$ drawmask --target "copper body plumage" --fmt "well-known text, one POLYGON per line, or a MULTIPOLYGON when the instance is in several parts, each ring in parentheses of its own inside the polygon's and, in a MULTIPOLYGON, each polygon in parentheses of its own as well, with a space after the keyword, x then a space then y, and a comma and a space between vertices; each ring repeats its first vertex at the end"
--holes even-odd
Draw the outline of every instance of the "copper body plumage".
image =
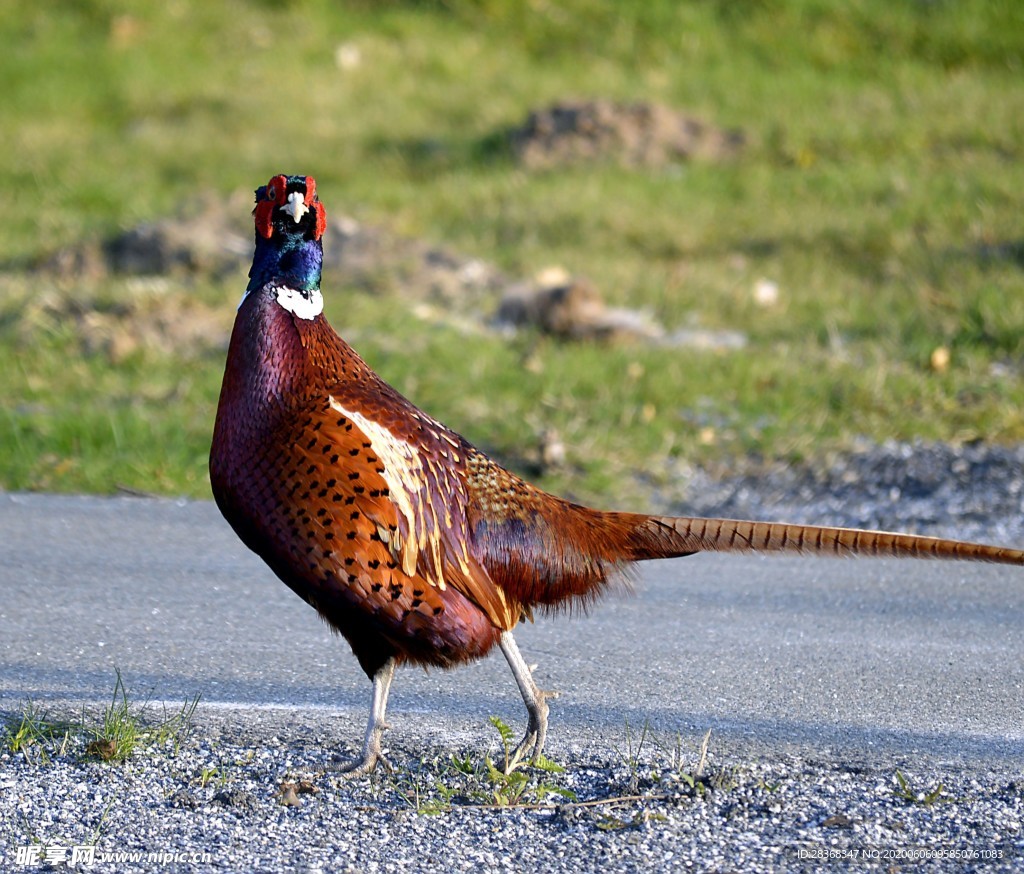
POLYGON ((524 482, 415 406, 377 376, 325 320, 319 287, 324 212, 311 177, 280 175, 257 191, 256 251, 248 289, 239 308, 230 343, 210 458, 211 482, 219 508, 245 544, 346 639, 374 687, 373 706, 361 757, 341 770, 357 775, 371 770, 380 759, 387 694, 396 665, 408 663, 449 667, 486 655, 497 643, 509 662, 527 707, 530 725, 516 755, 539 755, 545 740, 548 695, 536 687, 510 632, 536 608, 553 608, 598 597, 612 578, 633 562, 710 551, 778 551, 978 560, 1024 565, 1024 553, 1012 549, 888 533, 772 523, 668 517, 598 511, 561 500, 524 482))

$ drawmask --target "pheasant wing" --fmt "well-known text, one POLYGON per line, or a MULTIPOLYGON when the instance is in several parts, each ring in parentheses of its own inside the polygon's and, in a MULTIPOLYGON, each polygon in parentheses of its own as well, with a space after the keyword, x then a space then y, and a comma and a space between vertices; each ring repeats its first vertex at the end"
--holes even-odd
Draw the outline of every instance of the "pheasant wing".
POLYGON ((509 629, 518 622, 521 612, 470 553, 467 517, 467 491, 463 471, 468 445, 456 434, 429 417, 382 383, 368 389, 362 385, 345 383, 332 388, 326 405, 312 418, 309 428, 314 429, 322 456, 352 485, 354 510, 376 528, 376 534, 405 574, 423 579, 428 585, 442 591, 450 585, 478 605, 497 627, 509 629))

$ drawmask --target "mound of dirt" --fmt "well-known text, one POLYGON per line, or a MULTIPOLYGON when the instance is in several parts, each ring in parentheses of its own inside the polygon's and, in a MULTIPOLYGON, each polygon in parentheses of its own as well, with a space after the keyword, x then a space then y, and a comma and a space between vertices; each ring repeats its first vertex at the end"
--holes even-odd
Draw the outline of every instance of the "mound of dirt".
POLYGON ((226 199, 207 199, 194 204, 180 215, 142 223, 102 240, 87 240, 65 247, 41 259, 34 267, 42 273, 78 282, 100 281, 112 275, 178 277, 197 275, 221 279, 240 269, 252 259, 252 230, 246 231, 246 220, 250 207, 240 192, 226 199))
POLYGON ((619 103, 607 100, 561 102, 547 108, 531 112, 525 124, 511 132, 511 143, 518 160, 529 169, 542 169, 584 162, 611 161, 633 167, 659 167, 688 160, 719 161, 732 158, 745 144, 743 131, 719 128, 693 116, 656 103, 643 102, 619 103))
POLYGON ((500 302, 495 319, 497 326, 523 327, 529 326, 562 339, 575 340, 596 340, 655 339, 664 334, 663 329, 636 311, 607 307, 596 287, 585 279, 566 276, 563 280, 548 284, 510 286, 500 302))

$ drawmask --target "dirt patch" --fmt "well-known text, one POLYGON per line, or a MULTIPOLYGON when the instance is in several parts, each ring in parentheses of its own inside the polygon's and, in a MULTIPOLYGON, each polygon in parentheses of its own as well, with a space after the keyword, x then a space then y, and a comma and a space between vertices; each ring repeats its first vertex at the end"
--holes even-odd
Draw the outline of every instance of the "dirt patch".
POLYGON ((719 128, 692 115, 655 103, 644 102, 620 103, 606 100, 563 101, 547 108, 531 112, 525 123, 511 132, 511 143, 518 160, 529 169, 541 169, 595 161, 610 161, 633 167, 658 167, 691 160, 715 162, 730 159, 738 153, 747 140, 742 131, 719 128))
POLYGON ((428 301, 446 306, 485 307, 488 299, 501 292, 512 281, 494 266, 480 259, 468 257, 424 240, 398 235, 382 227, 364 223, 343 215, 328 221, 328 230, 324 240, 324 283, 337 288, 355 288, 376 293, 393 293, 409 300, 428 301))
MULTIPOLYGON (((136 225, 105 240, 83 241, 46 256, 35 265, 35 270, 63 281, 92 284, 117 276, 226 280, 235 275, 244 276, 252 259, 253 237, 249 215, 251 195, 238 194, 225 200, 203 202, 184 215, 136 225)), ((341 214, 330 217, 324 240, 324 283, 330 287, 359 289, 379 293, 397 293, 406 298, 450 304, 481 298, 489 292, 498 293, 510 282, 494 266, 419 239, 400 236, 388 230, 341 214)))
POLYGON ((639 310, 608 307, 596 286, 584 278, 574 277, 556 267, 543 272, 531 283, 521 283, 509 286, 500 301, 492 324, 500 329, 529 327, 564 340, 613 342, 628 341, 678 348, 682 347, 721 352, 744 348, 747 336, 737 331, 688 328, 669 331, 649 314, 639 310))
POLYGON ((247 204, 240 194, 223 200, 208 199, 198 203, 180 216, 142 223, 103 240, 87 240, 62 249, 45 257, 35 266, 41 272, 63 279, 88 282, 101 281, 113 275, 132 276, 168 276, 181 278, 196 275, 220 280, 239 270, 252 259, 252 232, 246 233, 247 204))
POLYGON ((174 288, 168 282, 158 280, 139 284, 114 300, 76 293, 52 291, 31 299, 23 309, 20 324, 23 340, 30 341, 32 330, 41 325, 69 326, 79 340, 84 354, 106 356, 112 363, 118 363, 140 351, 194 358, 211 350, 226 350, 234 315, 232 308, 209 306, 174 288))
MULTIPOLYGON (((141 347, 186 353, 227 344, 232 311, 215 311, 190 297, 188 284, 209 279, 244 285, 253 250, 249 195, 239 191, 232 197, 195 204, 185 215, 141 224, 104 240, 84 242, 61 250, 39 261, 35 270, 56 280, 55 305, 44 304, 40 316, 51 320, 61 314, 73 323, 87 352, 105 354, 117 362, 141 347), (103 286, 116 277, 124 280, 129 292, 103 304, 103 286)), ((479 331, 533 329, 569 341, 641 341, 677 346, 736 347, 734 340, 692 331, 670 334, 650 316, 638 310, 607 307, 594 283, 557 269, 530 281, 509 277, 493 265, 421 239, 407 237, 340 213, 329 218, 324 243, 324 287, 339 292, 353 289, 398 297, 424 318, 479 331)))

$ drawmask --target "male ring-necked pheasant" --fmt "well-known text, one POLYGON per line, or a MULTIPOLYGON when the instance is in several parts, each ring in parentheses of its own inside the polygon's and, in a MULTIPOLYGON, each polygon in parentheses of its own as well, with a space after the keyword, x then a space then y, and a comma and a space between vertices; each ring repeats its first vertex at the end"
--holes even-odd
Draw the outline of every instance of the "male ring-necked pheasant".
POLYGON ((482 657, 497 644, 511 667, 528 712, 528 730, 515 755, 540 755, 545 741, 548 707, 513 639, 512 629, 533 610, 598 597, 611 577, 635 561, 691 555, 701 551, 769 551, 978 560, 1024 565, 1023 551, 927 537, 801 525, 602 512, 559 499, 529 485, 418 408, 377 376, 324 319, 320 287, 325 212, 311 177, 278 175, 256 191, 254 261, 232 333, 211 451, 211 481, 217 504, 238 535, 279 577, 347 639, 373 686, 372 707, 361 758, 342 769, 356 775, 371 771, 380 759, 388 693, 396 665, 407 663, 448 667, 482 657))

